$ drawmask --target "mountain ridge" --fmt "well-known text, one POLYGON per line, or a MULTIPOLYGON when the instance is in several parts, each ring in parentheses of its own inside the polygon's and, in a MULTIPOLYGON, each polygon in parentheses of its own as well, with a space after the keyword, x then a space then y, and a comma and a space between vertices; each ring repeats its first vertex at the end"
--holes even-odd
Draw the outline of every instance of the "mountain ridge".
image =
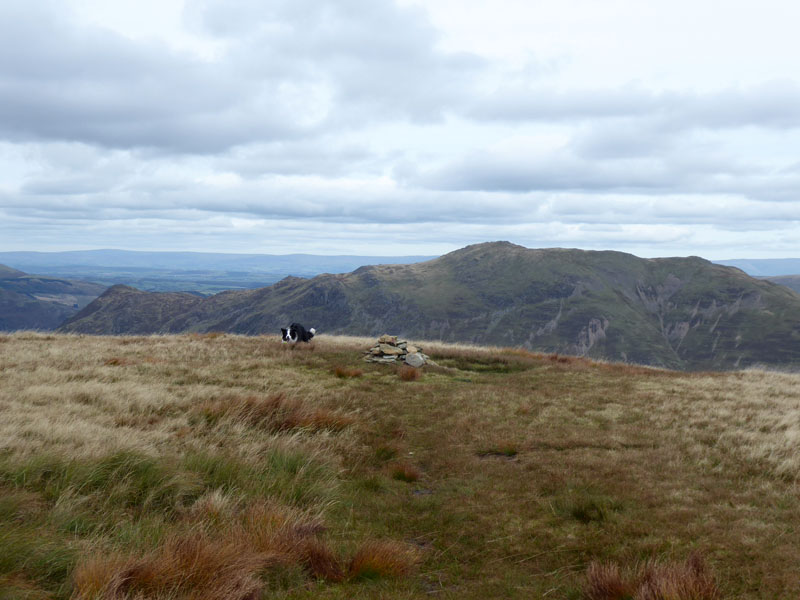
POLYGON ((4 265, 0 265, 0 331, 10 331, 24 329, 52 330, 87 306, 105 290, 105 286, 98 285, 88 282, 30 274, 4 265))
POLYGON ((755 364, 796 365, 800 359, 800 295, 784 287, 750 277, 740 269, 719 265, 698 257, 643 259, 623 252, 564 249, 530 249, 507 242, 490 242, 468 246, 432 260, 406 265, 370 265, 345 274, 325 274, 309 279, 288 277, 266 288, 221 293, 207 298, 129 291, 115 286, 98 299, 102 307, 88 307, 63 325, 60 331, 90 333, 163 333, 219 331, 247 334, 273 333, 293 320, 315 327, 322 333, 372 335, 388 332, 415 338, 508 346, 685 369, 731 369, 755 364))

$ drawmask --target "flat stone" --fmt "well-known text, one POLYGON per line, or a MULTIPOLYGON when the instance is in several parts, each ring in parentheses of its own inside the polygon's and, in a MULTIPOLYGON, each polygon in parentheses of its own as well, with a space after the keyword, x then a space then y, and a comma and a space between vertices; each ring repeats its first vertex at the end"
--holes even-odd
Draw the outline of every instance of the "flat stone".
POLYGON ((369 362, 385 364, 395 364, 397 357, 391 356, 377 356, 369 355, 364 358, 365 361, 369 362))
POLYGON ((406 354, 404 350, 395 346, 389 345, 390 344, 380 343, 380 352, 385 355, 399 355, 406 354))
POLYGON ((420 351, 421 350, 417 347, 413 345, 407 345, 406 348, 407 352, 410 353, 416 353, 420 351))
POLYGON ((425 360, 421 354, 417 353, 410 353, 405 356, 405 363, 413 367, 417 368, 421 367, 425 364, 425 360))
POLYGON ((378 342, 381 344, 389 344, 396 345, 397 343, 397 336, 393 336, 386 334, 384 334, 379 338, 378 342))

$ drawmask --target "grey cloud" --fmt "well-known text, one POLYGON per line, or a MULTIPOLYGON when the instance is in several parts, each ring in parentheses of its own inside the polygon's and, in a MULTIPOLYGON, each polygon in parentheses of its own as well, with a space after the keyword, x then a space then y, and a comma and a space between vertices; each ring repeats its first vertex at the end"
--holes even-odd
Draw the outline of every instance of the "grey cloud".
POLYGON ((492 206, 500 211, 494 217, 487 216, 486 199, 479 197, 466 198, 458 194, 422 190, 411 192, 396 188, 364 185, 357 188, 335 186, 281 177, 247 181, 233 187, 213 186, 184 181, 170 187, 162 182, 154 184, 147 178, 125 180, 113 193, 78 190, 73 194, 61 192, 57 187, 62 181, 40 180, 32 183, 22 193, 0 197, 0 206, 12 215, 72 219, 93 219, 99 222, 110 219, 142 219, 155 218, 179 221, 195 215, 217 216, 221 218, 261 219, 363 224, 378 223, 391 224, 458 221, 479 223, 512 219, 535 213, 535 208, 530 202, 511 196, 492 198, 492 206))
POLYGON ((542 157, 485 153, 475 153, 438 169, 420 174, 415 183, 435 189, 448 190, 472 190, 522 192, 547 190, 614 191, 656 191, 668 189, 672 174, 658 159, 635 159, 608 161, 587 161, 567 153, 542 157))
MULTIPOLYGON (((413 170, 406 166, 404 172, 406 186, 458 192, 480 191, 490 193, 572 192, 581 194, 646 195, 654 196, 679 195, 744 197, 758 202, 782 202, 792 205, 798 201, 797 192, 800 187, 800 173, 795 169, 767 168, 756 163, 734 159, 715 148, 679 144, 665 152, 643 152, 637 155, 629 151, 585 156, 579 152, 585 148, 578 144, 544 156, 493 152, 473 153, 435 168, 413 170)), ((723 214, 715 213, 715 218, 725 218, 723 214)))
MULTIPOLYGON (((232 101, 239 85, 222 73, 187 57, 177 55, 158 45, 143 45, 95 28, 81 27, 71 21, 70 16, 53 4, 22 3, 11 1, 0 8, 0 129, 5 138, 19 140, 42 139, 74 140, 114 147, 149 145, 176 148, 188 143, 208 147, 229 143, 245 131, 245 123, 233 124, 241 131, 233 131, 225 110, 235 105, 232 101), (222 114, 223 127, 215 128, 215 119, 209 119, 202 128, 201 117, 222 114)), ((260 122, 249 124, 258 130, 260 122)))
POLYGON ((73 176, 67 177, 49 178, 45 180, 34 181, 23 186, 20 191, 24 194, 37 195, 55 195, 72 196, 99 193, 108 191, 107 182, 98 179, 90 176, 73 176))
POLYGON ((439 34, 430 24, 421 10, 411 7, 401 7, 390 1, 341 0, 334 2, 321 2, 310 0, 280 0, 269 3, 241 0, 231 3, 218 0, 205 0, 196 4, 203 25, 215 34, 231 36, 230 42, 242 63, 255 71, 269 67, 269 63, 249 54, 255 48, 287 58, 296 70, 329 84, 340 103, 335 118, 350 123, 388 116, 426 121, 439 118, 444 111, 459 105, 475 89, 476 79, 484 65, 476 56, 462 54, 446 54, 436 49, 439 34))
POLYGON ((555 91, 547 87, 533 88, 519 86, 514 88, 502 88, 477 100, 466 111, 469 116, 483 120, 510 121, 541 121, 593 119, 600 118, 640 116, 650 114, 661 105, 658 97, 645 90, 638 89, 602 90, 581 90, 555 91))
POLYGON ((170 152, 210 153, 247 143, 298 139, 345 127, 360 127, 381 118, 438 119, 453 102, 466 95, 480 63, 475 58, 447 55, 436 50, 437 34, 419 11, 397 7, 390 0, 326 2, 205 2, 186 11, 201 10, 206 27, 219 36, 231 35, 219 60, 207 60, 174 51, 154 41, 133 41, 113 33, 75 23, 57 3, 43 5, 12 0, 0 5, 0 135, 10 140, 72 140, 114 148, 152 148, 170 152))
POLYGON ((591 159, 612 159, 659 156, 673 151, 678 143, 678 132, 668 131, 633 118, 602 119, 579 130, 570 142, 570 146, 578 156, 591 159))
POLYGON ((618 89, 595 89, 556 91, 543 86, 536 88, 520 86, 500 89, 475 101, 466 111, 467 115, 480 120, 509 122, 598 121, 609 119, 637 119, 645 130, 660 130, 672 132, 689 129, 726 129, 753 126, 773 129, 800 128, 800 87, 794 81, 770 81, 760 85, 744 88, 733 88, 712 92, 655 92, 637 87, 629 86, 618 89))
POLYGON ((162 185, 150 187, 147 181, 127 182, 123 191, 110 198, 105 194, 0 196, 0 204, 8 214, 20 219, 29 218, 102 223, 112 221, 137 223, 143 220, 159 220, 176 224, 217 220, 229 224, 234 220, 252 223, 279 221, 287 223, 328 223, 336 226, 390 227, 429 223, 484 226, 557 222, 576 224, 707 224, 721 226, 745 221, 755 228, 757 223, 785 223, 797 218, 795 205, 771 201, 755 202, 744 197, 730 198, 702 194, 590 193, 554 190, 525 193, 383 189, 364 186, 357 191, 329 186, 303 186, 302 182, 287 182, 283 179, 249 183, 229 189, 193 184, 168 190, 162 185))
POLYGON ((266 144, 255 144, 237 148, 213 161, 214 167, 223 171, 232 172, 246 178, 257 178, 269 174, 299 175, 311 173, 329 177, 341 176, 354 171, 365 173, 378 173, 383 170, 385 157, 374 153, 362 144, 341 142, 334 136, 325 136, 310 140, 299 140, 283 141, 266 144))

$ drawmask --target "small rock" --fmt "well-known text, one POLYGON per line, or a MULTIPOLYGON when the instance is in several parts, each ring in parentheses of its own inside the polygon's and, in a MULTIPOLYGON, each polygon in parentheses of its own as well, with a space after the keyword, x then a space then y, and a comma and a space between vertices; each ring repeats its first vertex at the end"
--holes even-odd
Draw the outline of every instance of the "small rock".
POLYGON ((388 344, 382 343, 380 345, 380 352, 385 355, 399 355, 406 354, 404 350, 388 344))
POLYGON ((410 366, 418 368, 423 366, 425 364, 425 360, 420 353, 410 353, 405 356, 405 363, 410 366))
POLYGON ((397 343, 397 336, 392 336, 387 334, 383 334, 379 339, 378 342, 381 344, 387 344, 396 345, 397 343))
POLYGON ((406 351, 410 354, 419 352, 420 350, 419 348, 413 345, 407 345, 406 347, 406 351))

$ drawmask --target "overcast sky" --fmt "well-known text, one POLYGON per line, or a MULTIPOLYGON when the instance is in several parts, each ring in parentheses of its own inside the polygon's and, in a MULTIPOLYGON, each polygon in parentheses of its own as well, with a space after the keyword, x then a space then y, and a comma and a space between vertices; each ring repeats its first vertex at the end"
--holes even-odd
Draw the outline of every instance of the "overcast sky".
POLYGON ((401 255, 441 254, 478 241, 507 240, 527 246, 622 250, 646 257, 699 255, 710 259, 800 257, 800 2, 781 0, 366 0, 0 0, 0 250, 70 250, 104 248, 230 252, 401 255))

